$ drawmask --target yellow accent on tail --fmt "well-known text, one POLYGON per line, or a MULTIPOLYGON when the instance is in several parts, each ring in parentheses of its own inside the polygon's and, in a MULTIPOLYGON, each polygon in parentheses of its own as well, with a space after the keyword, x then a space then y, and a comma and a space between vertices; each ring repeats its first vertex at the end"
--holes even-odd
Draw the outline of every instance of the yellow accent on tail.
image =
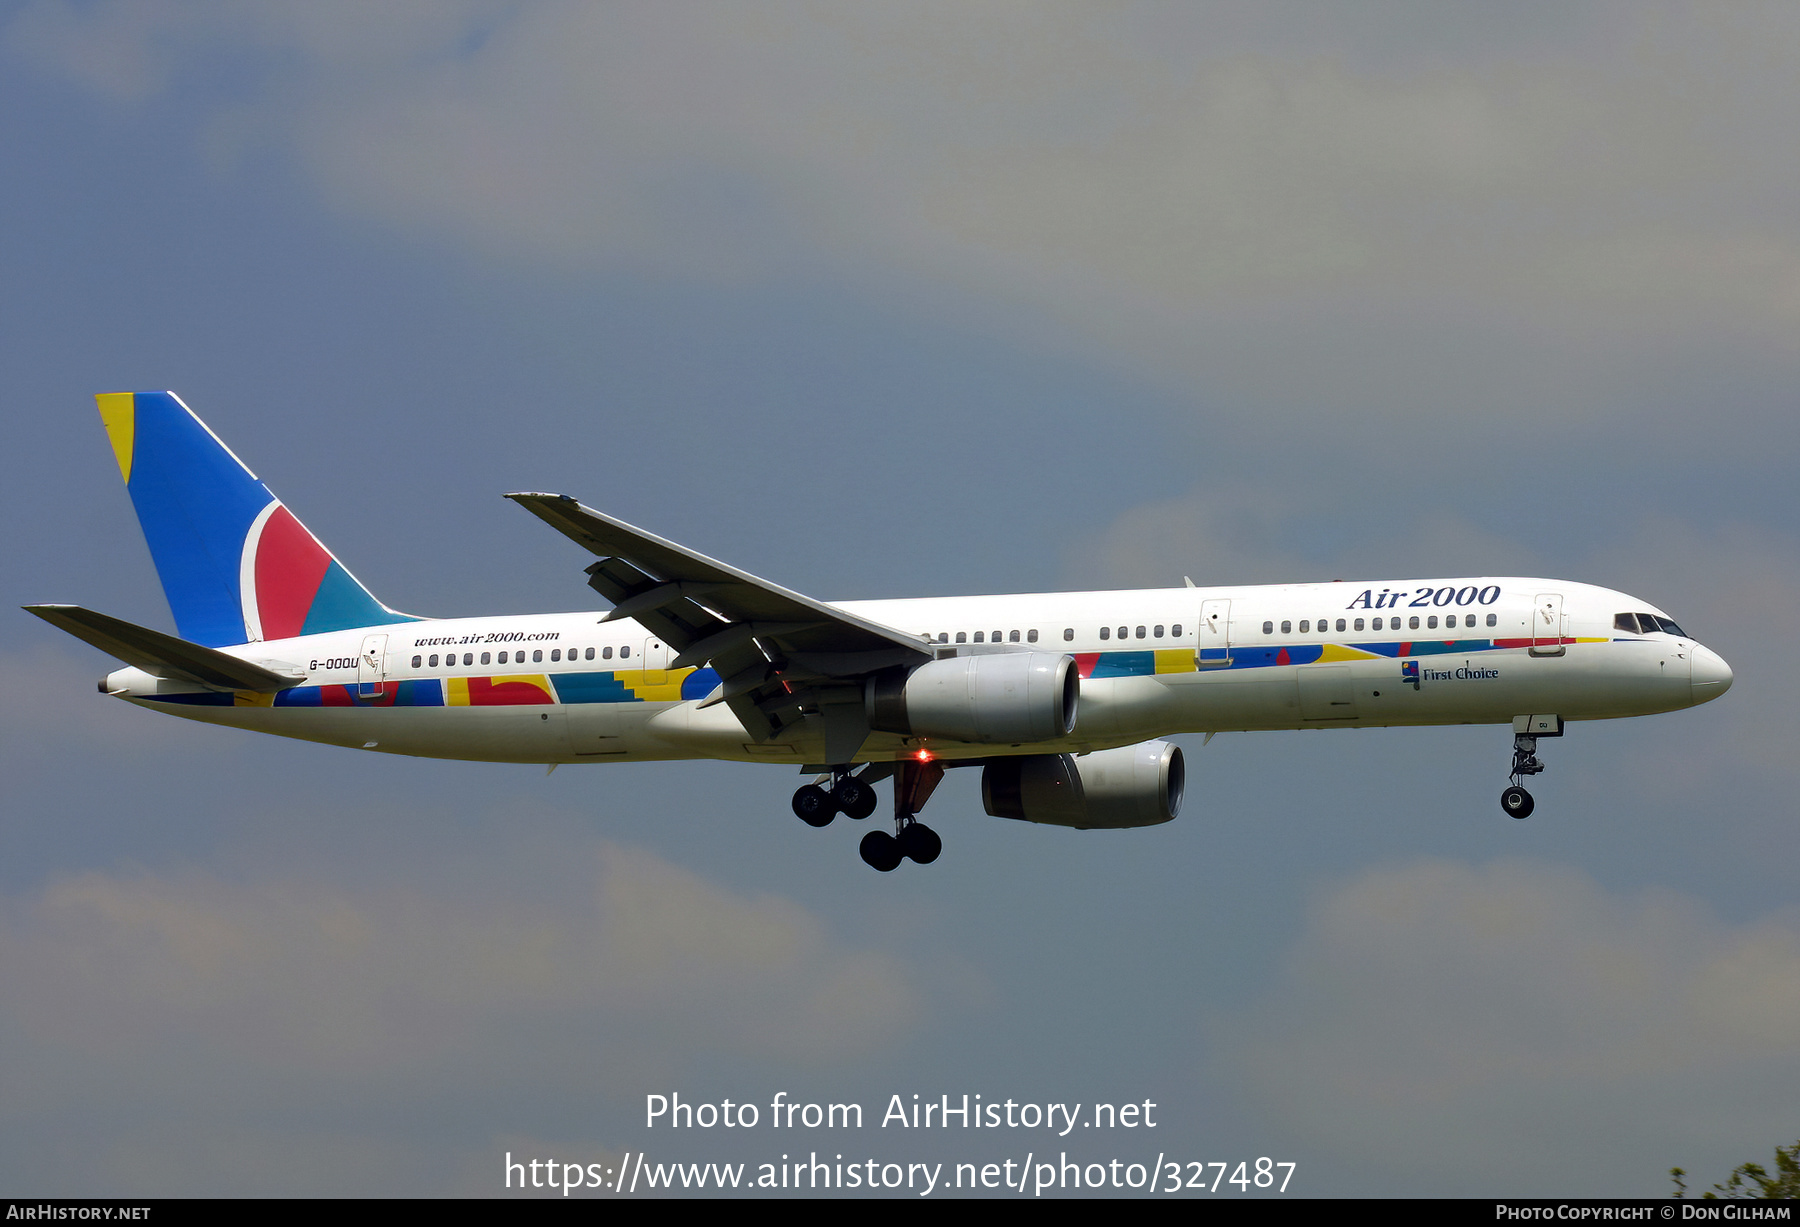
POLYGON ((101 418, 109 436, 123 479, 129 484, 133 458, 135 423, 135 405, 133 392, 96 394, 96 400, 101 418))

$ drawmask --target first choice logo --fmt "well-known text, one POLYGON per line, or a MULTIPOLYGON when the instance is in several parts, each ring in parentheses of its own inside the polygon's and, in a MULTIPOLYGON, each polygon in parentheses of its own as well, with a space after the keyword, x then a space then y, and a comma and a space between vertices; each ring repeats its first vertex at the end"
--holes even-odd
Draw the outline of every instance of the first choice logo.
POLYGON ((1401 662, 1401 683, 1412 686, 1416 691, 1420 688, 1422 680, 1430 680, 1435 682, 1483 680, 1494 680, 1500 678, 1500 670, 1490 667, 1473 667, 1466 665, 1453 670, 1445 669, 1422 668, 1416 659, 1401 662))

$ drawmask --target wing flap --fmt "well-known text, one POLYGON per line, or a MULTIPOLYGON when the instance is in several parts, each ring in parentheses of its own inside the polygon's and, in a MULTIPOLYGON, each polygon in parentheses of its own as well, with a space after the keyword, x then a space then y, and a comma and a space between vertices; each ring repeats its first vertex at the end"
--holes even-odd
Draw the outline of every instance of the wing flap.
POLYGON ((809 717, 824 719, 829 749, 848 761, 869 731, 860 706, 860 679, 880 669, 919 664, 932 658, 932 650, 917 636, 851 614, 759 578, 555 494, 515 493, 506 495, 599 557, 587 570, 589 585, 616 606, 606 619, 632 618, 675 649, 677 667, 709 662, 723 680, 702 706, 724 702, 754 738, 763 741, 809 717))
POLYGON ((676 586, 645 603, 656 608, 622 615, 641 621, 660 612, 683 634, 668 634, 665 640, 681 651, 691 647, 703 629, 708 635, 740 622, 800 623, 773 636, 794 651, 855 652, 900 646, 923 661, 932 656, 919 637, 846 612, 717 561, 587 507, 567 496, 542 493, 514 493, 506 495, 602 559, 589 570, 591 586, 620 605, 672 585, 676 586))

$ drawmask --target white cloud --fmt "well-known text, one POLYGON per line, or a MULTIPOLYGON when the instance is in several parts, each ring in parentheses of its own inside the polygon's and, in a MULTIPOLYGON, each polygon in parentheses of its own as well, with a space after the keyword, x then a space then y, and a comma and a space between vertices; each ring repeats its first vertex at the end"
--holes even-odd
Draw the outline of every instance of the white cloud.
POLYGON ((1786 913, 1743 925, 1723 923, 1692 899, 1664 889, 1617 896, 1575 869, 1512 861, 1477 867, 1440 860, 1366 872, 1321 900, 1263 1001, 1237 1020, 1219 1067, 1241 1082, 1303 1156, 1404 1180, 1411 1192, 1470 1195, 1656 1195, 1669 1165, 1704 1169, 1727 1154, 1760 1152, 1793 1132, 1792 1106, 1800 1092, 1800 918, 1786 913), (1641 1171, 1639 1186, 1595 1188, 1593 1172, 1641 1171))
POLYGON ((1645 413, 1638 391, 1674 336, 1745 343, 1784 372, 1793 365, 1800 314, 1800 230, 1792 216, 1783 99, 1797 101, 1791 73, 1768 49, 1790 41, 1796 14, 1778 7, 1718 20, 1679 6, 1623 6, 1571 20, 1579 39, 1496 40, 1478 15, 1415 34, 1390 20, 1385 55, 1360 53, 1353 35, 1310 47, 1229 5, 1178 18, 1157 5, 823 5, 802 2, 751 6, 425 6, 425 10, 37 5, 11 27, 13 48, 103 90, 135 97, 216 61, 257 83, 245 96, 212 102, 216 131, 286 144, 338 206, 413 231, 559 266, 640 267, 698 278, 789 277, 825 270, 897 293, 922 285, 987 326, 1067 347, 1210 396, 1215 412, 1247 416, 1293 406, 1391 424, 1455 410, 1505 412, 1507 427, 1645 413))
MULTIPOLYGON (((37 1118, 52 1138, 61 1119, 103 1112, 110 1123, 86 1147, 88 1191, 114 1184, 194 1190, 213 1159, 243 1150, 262 1156, 233 1187, 267 1192, 281 1164, 268 1156, 319 1152, 310 1187, 364 1187, 371 1155, 411 1155, 397 1179, 421 1180, 423 1137, 415 1128, 345 1127, 345 1118, 380 1119, 386 1105, 481 1097, 529 1100, 552 1117, 690 1069, 695 1052, 760 1068, 769 1061, 825 1066, 879 1049, 911 1029, 921 1008, 911 969, 885 952, 846 948, 807 910, 774 895, 741 896, 643 850, 598 845, 591 873, 513 863, 484 883, 383 881, 360 886, 301 872, 85 873, 6 900, 0 916, 0 962, 9 976, 0 1029, 16 1054, 0 1071, 0 1099, 10 1132, 37 1118), (317 1136, 286 1114, 305 1103, 331 1104, 332 1129, 317 1136)), ((463 1111, 464 1128, 480 1128, 480 1115, 463 1111)), ((445 1140, 439 1156, 461 1152, 445 1140)))

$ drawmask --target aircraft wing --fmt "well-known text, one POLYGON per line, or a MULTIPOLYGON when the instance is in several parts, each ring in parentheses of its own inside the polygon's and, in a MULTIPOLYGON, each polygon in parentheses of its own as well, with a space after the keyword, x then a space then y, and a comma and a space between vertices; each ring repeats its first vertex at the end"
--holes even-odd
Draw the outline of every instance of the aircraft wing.
POLYGON ((676 650, 675 668, 710 664, 722 681, 702 706, 725 701, 755 737, 765 741, 814 710, 825 716, 828 753, 845 762, 869 732, 862 718, 862 678, 881 669, 923 663, 934 655, 923 638, 854 615, 766 581, 589 508, 568 496, 544 493, 512 493, 507 496, 601 558, 587 569, 590 586, 615 604, 607 619, 633 618, 676 650))
POLYGON ((22 608, 110 655, 153 676, 193 682, 216 689, 270 693, 292 688, 306 680, 302 674, 283 674, 229 654, 75 605, 39 604, 22 608))

